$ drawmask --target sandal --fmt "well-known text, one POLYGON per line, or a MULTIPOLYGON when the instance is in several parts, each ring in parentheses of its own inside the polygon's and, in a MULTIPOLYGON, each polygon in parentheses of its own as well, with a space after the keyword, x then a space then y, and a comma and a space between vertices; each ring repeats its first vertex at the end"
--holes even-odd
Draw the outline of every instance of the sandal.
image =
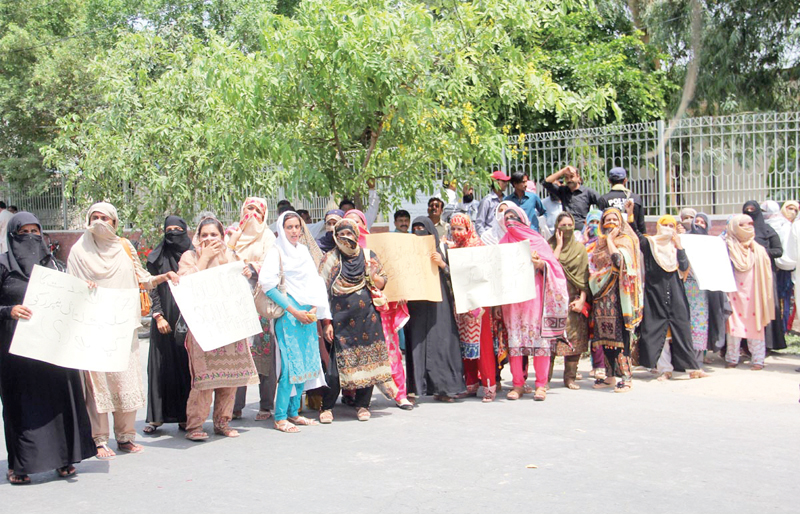
POLYGON ((331 410, 325 410, 320 412, 319 418, 319 422, 322 424, 331 424, 334 418, 331 410))
POLYGON ((271 411, 267 410, 259 410, 255 417, 256 422, 257 421, 264 421, 269 419, 273 416, 272 415, 271 411))
POLYGON ((118 450, 120 451, 133 454, 136 453, 140 453, 144 451, 144 448, 140 445, 135 444, 133 441, 129 441, 125 442, 117 442, 118 450))
POLYGON ((614 386, 614 382, 608 383, 609 378, 601 379, 597 378, 593 386, 594 389, 602 389, 610 387, 614 386))
POLYGON ((506 398, 509 400, 517 400, 521 398, 524 393, 524 389, 523 388, 513 387, 512 390, 507 393, 506 398))
POLYGON ((696 371, 691 371, 689 374, 690 379, 693 379, 706 378, 710 376, 709 374, 702 370, 694 370, 696 371))
POLYGON ((289 422, 297 426, 314 426, 319 425, 319 421, 301 416, 297 416, 293 418, 287 418, 289 422))
POLYGON ((480 386, 478 383, 473 385, 468 385, 465 392, 457 395, 456 398, 461 399, 469 397, 477 397, 477 393, 480 386))
POLYGON ((496 397, 496 386, 484 386, 484 395, 482 401, 484 403, 490 403, 494 401, 496 397))
POLYGON ((672 379, 672 372, 665 372, 658 376, 657 381, 662 382, 672 379))
POLYGON ((401 409, 404 410, 413 410, 414 406, 415 405, 406 398, 403 399, 399 401, 396 401, 396 406, 401 409))
POLYGON ((598 368, 595 370, 594 378, 596 379, 605 380, 607 377, 606 370, 603 368, 598 368))
POLYGON ((754 371, 764 370, 764 366, 759 364, 753 364, 750 369, 754 371))
POLYGON ((116 457, 116 453, 110 448, 106 442, 96 446, 97 450, 96 458, 100 460, 112 460, 116 457))
POLYGON ((582 380, 584 378, 582 373, 577 373, 575 379, 578 380, 582 380))
POLYGON ((300 432, 299 428, 287 420, 274 421, 274 428, 284 433, 296 433, 300 432))
POLYGON ((630 391, 632 386, 628 383, 623 381, 620 381, 620 382, 616 384, 614 391, 616 393, 626 393, 630 391))
POLYGON ((739 363, 731 363, 729 362, 725 364, 725 369, 729 369, 736 368, 738 364, 739 363))
POLYGON ((149 435, 155 434, 159 427, 159 426, 151 424, 148 424, 144 426, 143 430, 142 430, 144 434, 149 435))
POLYGON ((547 395, 547 390, 543 387, 539 387, 535 389, 534 398, 533 396, 534 401, 543 401, 545 400, 547 395))
POLYGON ((9 469, 7 472, 7 478, 10 484, 15 485, 28 485, 32 483, 29 476, 25 474, 21 474, 19 475, 15 474, 13 470, 9 469))
POLYGON ((243 413, 243 411, 241 410, 236 410, 232 412, 232 420, 237 420, 242 419, 243 413))
POLYGON ((72 465, 61 467, 55 470, 58 476, 62 478, 66 478, 72 476, 76 474, 76 468, 72 465))
POLYGON ((186 434, 185 438, 192 441, 198 442, 208 440, 209 436, 206 432, 199 430, 186 434))
POLYGON ((523 386, 523 390, 524 394, 530 394, 534 392, 534 388, 526 384, 526 385, 523 386))
POLYGON ((456 400, 454 398, 446 395, 434 395, 434 400, 439 401, 445 403, 452 403, 456 400))
POLYGON ((575 381, 568 381, 570 382, 566 382, 565 385, 568 389, 575 390, 576 390, 580 389, 580 385, 576 384, 575 381))
POLYGON ((371 418, 371 414, 369 410, 366 408, 362 407, 357 410, 357 417, 358 421, 367 421, 371 418))
POLYGON ((214 432, 216 435, 220 435, 233 438, 238 437, 240 435, 238 431, 229 427, 228 423, 217 425, 216 423, 214 426, 214 432))

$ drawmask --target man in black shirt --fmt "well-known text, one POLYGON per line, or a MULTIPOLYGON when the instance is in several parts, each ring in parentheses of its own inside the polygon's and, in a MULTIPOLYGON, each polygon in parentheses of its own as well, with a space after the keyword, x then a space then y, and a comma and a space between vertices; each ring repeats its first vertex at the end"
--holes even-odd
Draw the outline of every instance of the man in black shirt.
POLYGON ((625 169, 620 167, 615 167, 610 170, 608 174, 609 181, 612 185, 611 190, 600 198, 599 208, 604 210, 609 207, 613 207, 617 208, 625 215, 625 204, 628 199, 632 200, 634 204, 634 209, 632 218, 629 216, 627 221, 636 227, 637 231, 642 234, 646 234, 646 230, 642 200, 640 196, 627 189, 627 173, 625 169))
POLYGON ((600 197, 597 192, 590 188, 581 185, 581 178, 576 168, 568 166, 546 177, 544 185, 545 189, 550 193, 558 197, 561 201, 563 210, 568 212, 573 215, 575 222, 575 228, 576 232, 582 230, 584 226, 586 217, 592 205, 598 205, 600 197), (559 186, 554 183, 563 178, 566 185, 559 186))

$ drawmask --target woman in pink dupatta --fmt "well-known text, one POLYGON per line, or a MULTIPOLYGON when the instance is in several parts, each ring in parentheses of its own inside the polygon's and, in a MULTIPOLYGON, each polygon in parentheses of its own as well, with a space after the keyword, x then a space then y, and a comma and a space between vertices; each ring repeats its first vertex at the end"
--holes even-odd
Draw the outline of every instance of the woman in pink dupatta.
POLYGON ((517 205, 512 205, 504 212, 502 222, 507 231, 500 241, 501 244, 529 241, 535 272, 536 297, 530 301, 501 306, 508 335, 509 360, 513 378, 513 389, 506 395, 509 400, 519 399, 524 393, 525 378, 522 363, 523 356, 533 356, 534 368, 536 374, 534 400, 543 401, 546 397, 546 388, 548 379, 551 348, 557 337, 562 336, 566 328, 569 300, 566 277, 562 267, 546 240, 537 232, 530 228, 526 214, 517 205))
MULTIPOLYGON (((390 359, 393 380, 398 389, 395 399, 396 405, 403 410, 413 410, 413 405, 407 398, 406 380, 401 351, 400 352, 398 331, 410 320, 409 312, 405 302, 390 302, 378 310, 381 317, 384 334, 390 359)), ((358 243, 360 247, 366 248, 366 235, 369 235, 365 214, 360 209, 351 209, 345 213, 345 218, 355 221, 359 229, 359 236, 358 243)))

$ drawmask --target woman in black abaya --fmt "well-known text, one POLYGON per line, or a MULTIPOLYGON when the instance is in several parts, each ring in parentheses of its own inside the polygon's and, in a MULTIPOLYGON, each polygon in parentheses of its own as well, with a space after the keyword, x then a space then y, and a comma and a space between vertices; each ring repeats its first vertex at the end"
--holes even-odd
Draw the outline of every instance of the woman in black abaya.
MULTIPOLYGON (((742 212, 752 218, 755 231, 755 241, 763 246, 770 258, 773 274, 774 298, 778 299, 777 288, 777 281, 775 277, 778 269, 774 261, 782 256, 783 250, 779 234, 765 222, 762 211, 757 201, 752 200, 745 203, 742 212)), ((765 341, 767 350, 780 350, 786 348, 784 325, 779 302, 775 300, 775 319, 765 327, 765 341)))
POLYGON ((442 302, 416 301, 408 301, 410 319, 405 328, 406 346, 407 386, 409 395, 434 395, 436 400, 450 402, 458 395, 466 391, 458 332, 455 321, 450 289, 447 278, 450 271, 439 245, 439 238, 432 221, 427 217, 417 217, 412 224, 413 234, 421 236, 434 235, 436 252, 432 256, 432 261, 438 265, 442 302))
MULTIPOLYGON (((154 433, 163 423, 178 423, 184 429, 186 421, 186 406, 191 386, 191 380, 187 352, 183 341, 177 341, 175 337, 175 327, 180 315, 179 309, 172 295, 169 285, 165 282, 150 291, 153 321, 151 324, 148 363, 148 396, 146 424, 143 431, 148 434, 154 433)), ((187 232, 187 224, 181 217, 169 216, 164 221, 164 239, 148 256, 147 269, 151 274, 158 275, 171 271, 177 272, 182 253, 194 248, 187 232)))
POLYGON ((0 398, 3 404, 3 417, 8 460, 7 478, 12 485, 30 484, 29 474, 54 469, 60 477, 67 477, 77 473, 73 464, 97 455, 84 399, 80 376, 78 371, 11 354, 9 350, 18 320, 30 319, 33 312, 22 304, 34 264, 58 270, 55 260, 42 240, 40 223, 32 213, 20 212, 10 219, 7 228, 8 251, 0 255, 0 398))

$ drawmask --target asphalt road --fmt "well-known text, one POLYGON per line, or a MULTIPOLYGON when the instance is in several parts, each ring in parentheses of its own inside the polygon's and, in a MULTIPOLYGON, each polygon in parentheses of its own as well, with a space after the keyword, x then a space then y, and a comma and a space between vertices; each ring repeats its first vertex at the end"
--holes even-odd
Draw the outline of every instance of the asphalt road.
MULTIPOLYGON (((173 424, 154 436, 140 436, 138 440, 147 449, 140 455, 121 455, 109 463, 93 459, 79 464, 76 478, 59 480, 53 472, 34 475, 31 486, 13 486, 0 480, 0 512, 9 513, 295 512, 358 513, 393 512, 479 513, 544 512, 674 513, 679 512, 798 512, 797 480, 800 475, 800 420, 798 356, 769 357, 766 371, 724 370, 718 360, 709 379, 689 380, 679 376, 663 384, 644 371, 636 372, 633 391, 626 394, 592 390, 588 379, 580 381, 583 389, 571 392, 561 385, 559 368, 546 402, 500 400, 488 405, 475 398, 445 405, 425 398, 413 412, 401 411, 380 396, 374 396, 372 420, 358 423, 352 408, 337 405, 333 425, 303 428, 300 434, 284 434, 272 429, 272 422, 254 422, 258 389, 250 387, 244 421, 234 422, 243 434, 237 440, 216 436, 203 443, 188 442, 173 424)), ((580 370, 587 376, 590 362, 583 359, 580 370)), ((137 426, 141 433, 145 412, 141 409, 137 426)), ((143 367, 148 353, 146 343, 142 348, 143 367)))

